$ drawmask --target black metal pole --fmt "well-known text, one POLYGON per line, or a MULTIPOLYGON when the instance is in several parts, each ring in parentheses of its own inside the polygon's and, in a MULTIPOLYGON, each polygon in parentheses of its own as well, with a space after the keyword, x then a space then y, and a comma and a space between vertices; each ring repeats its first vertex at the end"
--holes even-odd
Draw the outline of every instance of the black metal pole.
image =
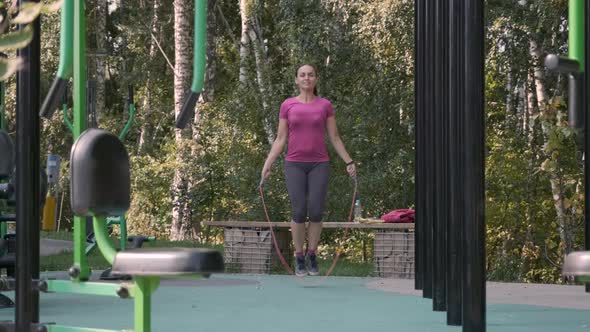
POLYGON ((464 200, 465 204, 464 211, 465 220, 464 229, 464 263, 463 306, 463 332, 483 332, 486 328, 485 303, 485 249, 484 152, 485 123, 484 114, 484 0, 465 0, 464 5, 465 18, 464 33, 464 41, 465 63, 464 134, 465 144, 463 144, 464 154, 464 200))
POLYGON ((433 108, 435 121, 434 128, 435 139, 434 144, 435 149, 434 153, 435 191, 433 233, 434 249, 433 282, 433 311, 446 311, 446 225, 447 201, 446 183, 447 175, 446 159, 447 144, 446 140, 447 124, 447 106, 445 102, 448 91, 448 85, 446 80, 447 66, 446 56, 447 42, 447 0, 434 0, 435 10, 435 26, 434 57, 432 61, 435 66, 434 72, 435 76, 434 83, 435 104, 433 108))
POLYGON ((449 74, 448 78, 449 94, 449 113, 450 121, 448 134, 449 138, 449 218, 447 224, 448 229, 447 244, 447 325, 462 325, 462 295, 461 291, 462 273, 462 255, 463 251, 461 246, 463 225, 462 221, 463 185, 463 174, 461 150, 463 145, 462 136, 462 105, 463 90, 462 69, 464 68, 462 47, 463 35, 463 29, 462 0, 451 0, 449 8, 449 74))
MULTIPOLYGON (((15 316, 16 331, 30 331, 32 324, 39 322, 39 297, 37 292, 32 289, 32 279, 39 279, 39 240, 40 206, 40 160, 39 156, 40 142, 40 122, 39 118, 40 90, 40 17, 33 22, 34 37, 29 45, 17 53, 24 59, 25 67, 17 73, 16 152, 16 229, 17 235, 16 274, 16 311, 15 316)), ((19 0, 17 5, 21 6, 25 1, 19 0)), ((39 2, 39 0, 34 0, 30 2, 39 2)))
POLYGON ((425 0, 415 0, 414 4, 415 12, 414 26, 415 48, 414 96, 415 110, 415 167, 416 177, 415 204, 416 208, 415 231, 415 265, 415 289, 419 290, 423 289, 424 279, 423 271, 424 267, 424 248, 423 237, 424 211, 425 207, 424 202, 424 164, 424 122, 423 124, 424 110, 423 104, 424 96, 424 51, 423 47, 424 37, 424 6, 425 0))
MULTIPOLYGON (((585 129, 584 132, 584 171, 585 193, 585 246, 585 250, 590 250, 590 157, 590 115, 588 115, 590 108, 588 105, 588 94, 590 91, 590 78, 589 74, 590 66, 589 64, 590 60, 589 56, 590 52, 590 19, 587 17, 590 12, 590 0, 586 0, 585 9, 586 13, 585 18, 585 68, 582 79, 584 86, 583 88, 585 92, 582 97, 582 108, 586 114, 584 118, 585 129)), ((590 293, 590 283, 585 283, 585 291, 590 293)))
POLYGON ((424 243, 424 268, 423 273, 424 277, 423 292, 423 297, 428 298, 432 298, 433 294, 433 218, 435 214, 434 208, 435 188, 434 189, 435 176, 433 167, 434 163, 434 138, 433 134, 434 130, 434 83, 434 68, 433 64, 434 52, 435 29, 434 22, 434 5, 433 1, 427 0, 425 7, 425 33, 424 54, 425 58, 424 75, 424 127, 424 162, 425 166, 424 183, 425 199, 424 211, 423 238, 421 239, 424 243))

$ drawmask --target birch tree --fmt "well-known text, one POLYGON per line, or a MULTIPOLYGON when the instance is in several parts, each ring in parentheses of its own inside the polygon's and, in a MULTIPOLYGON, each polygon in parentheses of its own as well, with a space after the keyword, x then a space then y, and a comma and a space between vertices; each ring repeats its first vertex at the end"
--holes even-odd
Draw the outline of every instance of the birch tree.
MULTIPOLYGON (((193 18, 192 1, 188 0, 175 0, 173 4, 174 8, 174 33, 175 55, 174 97, 175 109, 175 117, 179 116, 187 92, 190 86, 192 69, 191 67, 192 51, 191 19, 193 18)), ((182 166, 186 164, 190 156, 189 142, 186 141, 191 137, 191 128, 183 130, 175 129, 175 139, 178 150, 177 159, 178 166, 175 171, 172 187, 173 202, 172 221, 170 232, 170 240, 177 241, 190 239, 194 236, 192 218, 192 212, 190 207, 189 188, 189 181, 187 170, 182 166)))
POLYGON ((262 27, 258 13, 261 9, 261 1, 257 0, 240 0, 241 33, 240 46, 240 59, 239 80, 243 90, 247 87, 249 77, 255 76, 256 87, 261 97, 261 106, 263 113, 263 126, 266 133, 268 143, 271 145, 274 141, 275 137, 274 129, 268 115, 270 114, 269 97, 271 90, 269 81, 266 74, 268 70, 266 63, 267 54, 262 35, 262 27), (249 75, 248 58, 254 52, 255 75, 249 75))

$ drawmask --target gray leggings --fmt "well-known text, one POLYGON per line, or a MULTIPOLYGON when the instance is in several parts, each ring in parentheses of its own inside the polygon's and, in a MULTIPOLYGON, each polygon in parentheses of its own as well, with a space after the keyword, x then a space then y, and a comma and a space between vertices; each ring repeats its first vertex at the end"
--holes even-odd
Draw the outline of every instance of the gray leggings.
POLYGON ((325 204, 325 200, 327 193, 330 170, 329 162, 297 162, 285 161, 284 171, 287 187, 291 202, 292 210, 292 220, 296 223, 304 223, 309 215, 310 222, 321 222, 325 204))

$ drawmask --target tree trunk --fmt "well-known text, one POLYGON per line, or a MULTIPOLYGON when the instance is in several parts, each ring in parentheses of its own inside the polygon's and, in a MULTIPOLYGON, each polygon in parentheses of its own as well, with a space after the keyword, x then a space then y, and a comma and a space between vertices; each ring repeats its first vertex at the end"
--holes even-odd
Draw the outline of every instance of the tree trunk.
POLYGON ((261 96, 264 122, 263 124, 269 144, 272 145, 275 139, 274 129, 270 120, 269 119, 270 113, 269 100, 269 94, 270 90, 265 75, 265 66, 267 58, 262 36, 262 29, 258 20, 257 17, 251 17, 249 26, 250 26, 248 33, 250 41, 250 45, 253 49, 255 58, 256 68, 256 74, 259 92, 261 96))
POLYGON ((240 0, 241 31, 240 48, 239 54, 240 54, 239 80, 242 86, 245 86, 247 79, 247 64, 246 64, 249 53, 248 46, 250 42, 248 34, 248 26, 247 7, 248 0, 240 0))
MULTIPOLYGON (((152 86, 152 71, 148 70, 146 74, 145 95, 142 108, 144 112, 143 120, 143 124, 140 129, 140 134, 138 144, 138 152, 141 153, 145 152, 146 146, 150 144, 149 139, 152 126, 150 122, 147 120, 154 111, 151 86, 152 86)), ((158 37, 159 33, 159 25, 158 20, 159 18, 160 0, 153 0, 153 4, 152 8, 153 12, 151 22, 151 35, 158 37)), ((153 38, 150 37, 149 60, 152 64, 157 56, 157 46, 153 38)))
MULTIPOLYGON (((191 22, 193 10, 191 0, 174 0, 174 7, 175 62, 174 93, 175 107, 175 117, 179 116, 187 92, 190 86, 191 76, 192 70, 191 65, 192 53, 191 22)), ((170 233, 170 239, 173 241, 192 239, 193 234, 192 213, 190 206, 188 178, 187 170, 183 166, 187 164, 190 153, 186 139, 191 137, 190 132, 190 128, 185 130, 175 129, 175 139, 179 150, 177 160, 179 166, 176 169, 172 186, 173 203, 172 222, 170 233)))
POLYGON ((248 72, 248 58, 252 50, 255 58, 256 74, 256 79, 259 91, 261 95, 263 114, 263 127, 266 133, 268 142, 272 145, 275 136, 272 124, 269 120, 268 116, 270 107, 268 101, 269 89, 264 76, 264 66, 266 57, 261 34, 261 28, 253 7, 252 1, 244 0, 240 0, 241 31, 240 50, 240 59, 239 80, 243 89, 247 88, 248 72))
MULTIPOLYGON (((562 245, 565 250, 565 254, 569 253, 573 247, 573 240, 569 230, 570 226, 568 221, 567 210, 565 207, 565 200, 563 175, 560 170, 559 156, 556 162, 555 171, 550 174, 551 191, 557 218, 562 245)), ((530 42, 530 52, 533 62, 533 76, 536 95, 537 105, 541 115, 546 111, 547 101, 544 85, 544 73, 541 67, 542 51, 535 40, 531 37, 530 42)), ((547 143, 550 135, 547 120, 541 120, 545 145, 547 143)))

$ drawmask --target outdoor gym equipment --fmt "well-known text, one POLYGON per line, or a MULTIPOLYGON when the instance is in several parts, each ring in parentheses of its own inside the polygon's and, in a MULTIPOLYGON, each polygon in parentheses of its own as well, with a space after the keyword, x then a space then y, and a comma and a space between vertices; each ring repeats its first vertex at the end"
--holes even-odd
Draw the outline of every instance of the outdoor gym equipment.
MULTIPOLYGON (((584 209, 585 225, 585 251, 573 252, 567 255, 562 268, 563 276, 574 277, 575 281, 586 283, 586 292, 590 292, 590 237, 590 157, 590 117, 588 113, 590 109, 589 105, 590 81, 590 73, 588 54, 590 54, 590 21, 586 17, 590 10, 590 2, 581 0, 569 0, 569 34, 568 38, 569 52, 569 59, 559 58, 563 73, 569 71, 575 74, 577 89, 573 91, 576 95, 572 97, 571 76, 570 77, 569 102, 570 116, 574 112, 580 113, 577 117, 583 125, 584 131, 584 168, 585 178, 584 182, 585 192, 585 205, 584 209)), ((549 59, 547 56, 546 63, 549 59)))
MULTIPOLYGON (((60 66, 56 77, 50 90, 49 94, 45 100, 40 113, 42 117, 50 118, 58 107, 57 102, 59 99, 51 94, 61 94, 61 98, 64 121, 76 139, 76 130, 74 125, 68 114, 67 95, 68 90, 67 86, 69 78, 72 72, 69 68, 71 61, 68 57, 71 52, 62 48, 60 50, 64 56, 60 58, 60 66)), ((124 250, 128 248, 140 248, 144 242, 152 241, 156 238, 138 235, 128 236, 125 216, 112 216, 107 219, 107 225, 110 230, 113 225, 120 225, 120 250, 124 250)), ((87 94, 85 99, 86 107, 83 114, 80 115, 78 120, 84 123, 85 128, 89 121, 91 127, 97 127, 96 114, 96 100, 95 93, 96 87, 94 81, 86 81, 86 90, 87 94), (90 121, 87 119, 90 114, 90 121)), ((127 99, 128 111, 128 118, 126 123, 119 136, 120 141, 124 139, 133 123, 135 110, 133 85, 128 85, 128 95, 127 99)), ((85 255, 87 255, 95 249, 97 245, 94 235, 91 218, 86 218, 86 229, 85 234, 87 244, 85 248, 85 255)), ((101 275, 101 279, 106 279, 110 280, 119 279, 128 279, 128 276, 120 276, 112 275, 109 268, 101 275)), ((64 7, 62 14, 62 22, 63 26, 71 26, 69 12, 68 8, 64 7)), ((71 35, 71 33, 62 33, 62 39, 71 35)), ((46 210, 50 210, 50 206, 46 206, 46 210)), ((43 215, 49 215, 52 213, 48 212, 43 215)))
MULTIPOLYGON (((15 151, 13 142, 9 135, 5 130, 6 124, 5 119, 4 90, 4 82, 0 86, 0 118, 3 120, 0 126, 0 269, 5 269, 7 277, 14 278, 16 261, 14 244, 16 240, 16 234, 7 232, 7 223, 12 223, 16 222, 16 217, 14 210, 16 205, 15 180, 15 151)), ((40 192, 42 196, 37 198, 41 208, 45 203, 45 193, 47 189, 46 175, 41 174, 40 192)), ((14 303, 11 299, 0 293, 0 308, 13 307, 14 303)), ((0 291, 14 290, 14 282, 9 282, 0 286, 0 291)))
POLYGON ((194 36, 193 72, 193 76, 191 88, 186 98, 180 113, 176 119, 175 126, 180 129, 184 129, 185 128, 193 113, 201 92, 202 92, 206 65, 206 27, 207 5, 206 1, 195 0, 194 36))
MULTIPOLYGON (((14 270, 15 260, 14 256, 8 256, 7 254, 9 243, 5 240, 6 230, 6 223, 15 221, 15 215, 5 214, 10 212, 9 207, 14 207, 14 187, 12 183, 8 182, 11 179, 14 168, 14 146, 11 139, 6 131, 4 131, 4 124, 0 129, 0 225, 1 229, 0 234, 0 268, 7 268, 7 275, 14 277, 14 270)), ((0 293, 0 308, 13 307, 14 303, 11 299, 0 293)), ((4 114, 1 110, 0 114, 4 114)))
MULTIPOLYGON (((38 291, 59 292, 127 297, 134 298, 135 305, 134 322, 134 332, 149 332, 151 328, 151 294, 159 286, 160 276, 180 276, 215 273, 223 271, 223 257, 217 250, 174 248, 162 250, 154 249, 148 250, 142 249, 117 252, 108 239, 106 217, 125 214, 130 204, 130 186, 129 159, 124 146, 116 136, 99 129, 86 129, 81 117, 85 112, 85 41, 85 0, 65 0, 62 18, 69 13, 74 24, 62 24, 62 42, 65 32, 73 41, 65 53, 73 52, 74 102, 74 133, 76 138, 70 157, 72 208, 77 216, 74 222, 74 265, 68 270, 72 280, 39 280, 38 266, 39 256, 39 223, 16 223, 24 228, 17 240, 17 258, 20 262, 16 280, 16 305, 15 322, 0 322, 0 331, 40 331, 57 332, 110 331, 108 330, 66 326, 40 323, 38 291), (85 223, 83 217, 92 216, 99 249, 108 262, 112 263, 114 272, 133 275, 133 282, 124 284, 88 282, 89 270, 84 253, 85 233, 85 223)), ((18 142, 17 169, 23 169, 18 179, 19 197, 36 197, 40 188, 27 184, 27 175, 34 185, 38 176, 39 164, 39 119, 29 117, 36 105, 22 104, 17 113, 17 137, 29 138, 18 142)), ((36 38, 23 50, 23 54, 29 61, 28 71, 19 72, 18 100, 38 101, 40 69, 40 42, 36 33, 36 38)), ((20 220, 40 211, 27 200, 17 200, 17 215, 20 220)), ((59 95, 59 82, 51 91, 59 95)), ((50 95, 45 102, 57 99, 56 95, 50 95)), ((41 28, 37 19, 35 29, 41 28)), ((205 0, 196 0, 197 4, 205 0)), ((65 80, 67 76, 58 76, 65 80)))
MULTIPOLYGON (((155 240, 155 237, 150 237, 139 235, 128 236, 125 215, 107 217, 107 226, 110 233, 113 225, 119 225, 120 233, 120 242, 119 249, 122 251, 128 248, 133 249, 142 247, 143 243, 155 240)), ((88 94, 86 99, 87 111, 91 116, 90 123, 93 128, 97 128, 96 113, 96 98, 95 94, 96 88, 94 81, 87 81, 87 90, 88 94)), ((129 117, 123 129, 119 135, 119 140, 123 141, 129 130, 132 124, 134 117, 135 106, 134 101, 134 90, 132 85, 128 85, 128 93, 127 101, 129 117)), ((97 247, 93 225, 92 218, 86 217, 86 239, 87 243, 85 251, 87 255, 97 247)), ((130 279, 130 276, 111 274, 111 268, 107 268, 101 275, 101 279, 107 280, 130 279)), ((64 105, 64 113, 68 105, 64 105)), ((68 119, 65 112, 64 117, 68 119)))
POLYGON ((559 56, 554 54, 547 55, 545 59, 545 65, 548 69, 556 72, 568 74, 569 78, 568 111, 568 120, 570 127, 577 128, 583 128, 585 119, 584 94, 585 50, 585 34, 584 30, 585 20, 585 0, 569 0, 568 7, 568 23, 569 27, 568 38, 568 48, 569 52, 568 57, 559 56))
MULTIPOLYGON (((39 283, 39 290, 50 292, 66 292, 118 296, 122 298, 134 297, 135 307, 135 332, 148 332, 151 328, 151 295, 159 285, 161 276, 187 276, 197 274, 209 274, 223 271, 223 257, 218 251, 207 249, 189 249, 183 248, 130 250, 117 252, 108 239, 106 217, 125 214, 130 205, 130 184, 129 159, 125 147, 117 137, 103 130, 90 128, 79 137, 72 148, 70 160, 72 208, 76 215, 92 216, 98 247, 105 258, 113 267, 113 273, 133 276, 133 284, 119 284, 84 282, 80 283, 60 280, 46 280, 39 283)), ((52 325, 47 325, 48 331, 86 331, 86 329, 52 325)), ((69 273, 74 275, 80 272, 73 266, 69 273)))

